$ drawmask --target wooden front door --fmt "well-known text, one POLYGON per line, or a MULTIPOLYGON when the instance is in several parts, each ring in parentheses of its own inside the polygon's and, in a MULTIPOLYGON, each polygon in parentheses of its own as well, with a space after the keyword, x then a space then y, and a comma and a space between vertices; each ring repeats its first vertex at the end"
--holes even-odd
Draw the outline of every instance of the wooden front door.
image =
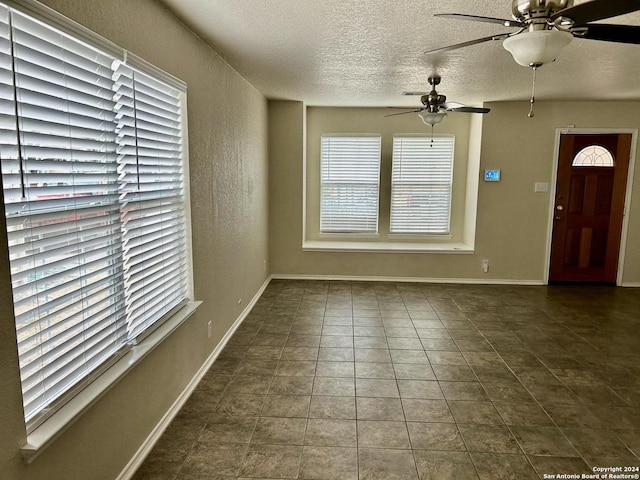
POLYGON ((632 136, 628 134, 561 134, 560 143, 551 253, 550 282, 593 282, 616 283, 628 169, 632 136))

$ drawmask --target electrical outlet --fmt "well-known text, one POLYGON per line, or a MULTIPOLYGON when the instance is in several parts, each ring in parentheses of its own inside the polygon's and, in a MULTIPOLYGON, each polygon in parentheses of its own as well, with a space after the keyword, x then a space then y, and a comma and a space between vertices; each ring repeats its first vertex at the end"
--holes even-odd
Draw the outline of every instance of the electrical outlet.
POLYGON ((482 269, 484 273, 487 273, 489 269, 489 259, 483 259, 482 264, 482 269))
POLYGON ((207 328, 207 332, 208 338, 211 338, 212 334, 212 321, 208 321, 207 328))

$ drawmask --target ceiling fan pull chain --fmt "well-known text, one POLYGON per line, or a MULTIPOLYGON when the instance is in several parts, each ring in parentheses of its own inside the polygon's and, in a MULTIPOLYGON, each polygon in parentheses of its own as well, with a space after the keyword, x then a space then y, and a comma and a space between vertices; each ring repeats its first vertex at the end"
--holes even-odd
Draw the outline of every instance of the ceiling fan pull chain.
POLYGON ((431 125, 431 131, 430 148, 434 147, 433 146, 433 133, 434 125, 431 125))
POLYGON ((532 90, 530 102, 530 110, 528 114, 528 118, 533 118, 535 114, 534 114, 535 92, 536 73, 538 68, 541 65, 533 64, 532 67, 533 71, 533 75, 532 90))

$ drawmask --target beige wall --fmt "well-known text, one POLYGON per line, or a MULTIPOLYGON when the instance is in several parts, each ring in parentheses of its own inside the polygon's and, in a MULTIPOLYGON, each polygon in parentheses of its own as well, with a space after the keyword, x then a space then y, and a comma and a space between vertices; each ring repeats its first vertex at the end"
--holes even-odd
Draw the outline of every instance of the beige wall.
MULTIPOLYGON (((297 275, 411 277, 437 279, 465 279, 493 281, 543 282, 547 250, 550 193, 534 193, 534 182, 551 182, 552 176, 556 130, 573 124, 577 128, 640 128, 639 103, 538 103, 534 119, 527 118, 528 105, 525 101, 487 104, 493 110, 483 118, 480 152, 480 169, 502 169, 502 181, 498 183, 479 182, 476 240, 474 255, 422 253, 403 254, 383 253, 303 252, 301 246, 302 217, 292 217, 290 221, 272 225, 271 238, 295 238, 299 240, 271 244, 271 270, 273 274, 297 275), (480 270, 484 258, 490 259, 490 271, 485 274, 480 270)), ((297 136, 283 136, 277 139, 272 133, 271 137, 280 145, 270 144, 270 150, 288 152, 270 160, 270 167, 288 171, 286 178, 271 176, 270 191, 278 191, 278 199, 272 197, 272 211, 276 211, 279 205, 299 203, 302 197, 302 158, 296 153, 302 150, 303 139, 297 136)), ((629 210, 629 230, 623 282, 628 283, 640 282, 640 266, 638 248, 640 233, 640 201, 636 192, 629 210)), ((376 109, 342 109, 349 121, 326 124, 313 133, 310 113, 308 144, 319 142, 318 135, 323 128, 339 131, 337 125, 349 132, 360 122, 371 125, 379 119, 380 111, 376 109)), ((270 125, 270 132, 291 130, 302 120, 301 109, 292 109, 271 120, 280 123, 270 125)), ((636 168, 635 185, 640 185, 640 171, 636 168)), ((446 118, 438 128, 445 126, 453 118, 446 118)), ((270 109, 274 108, 277 102, 270 102, 270 109)), ((472 140, 472 148, 479 148, 472 140)))
POLYGON ((268 258, 267 103, 263 96, 234 71, 211 49, 190 32, 158 3, 152 0, 90 0, 45 0, 46 4, 141 57, 187 82, 191 196, 193 234, 195 298, 204 302, 198 311, 115 386, 29 466, 23 463, 18 450, 25 440, 8 276, 6 238, 0 241, 0 398, 0 479, 95 480, 116 478, 214 349, 221 338, 259 289, 268 275, 268 258), (211 339, 206 336, 208 320, 213 320, 214 331, 211 339))
POLYGON ((281 252, 293 252, 300 249, 302 242, 302 231, 301 220, 303 215, 302 204, 303 189, 302 176, 304 149, 304 124, 303 119, 305 112, 302 102, 286 101, 268 101, 269 147, 269 252, 270 262, 281 252), (297 230, 291 229, 292 224, 298 226, 297 230))

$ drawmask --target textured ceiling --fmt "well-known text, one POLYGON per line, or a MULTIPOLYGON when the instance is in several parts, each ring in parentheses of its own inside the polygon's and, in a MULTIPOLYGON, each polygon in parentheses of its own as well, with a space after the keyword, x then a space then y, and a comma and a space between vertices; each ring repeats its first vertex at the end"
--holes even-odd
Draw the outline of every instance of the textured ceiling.
MULTIPOLYGON (((498 33, 514 31, 498 25, 432 17, 434 13, 464 13, 504 18, 511 18, 511 0, 474 1, 446 0, 160 0, 178 17, 210 45, 235 69, 268 98, 304 101, 309 105, 352 106, 419 106, 419 99, 400 95, 406 90, 428 90, 427 77, 434 74, 443 76, 438 90, 452 101, 475 105, 486 101, 529 100, 532 74, 530 69, 517 65, 498 40, 439 55, 425 55, 423 51, 498 33)), ((640 100, 640 45, 629 45, 579 39, 574 39, 553 64, 546 65, 538 71, 536 99, 541 100, 640 100)), ((606 21, 640 25, 640 11, 606 21)))

